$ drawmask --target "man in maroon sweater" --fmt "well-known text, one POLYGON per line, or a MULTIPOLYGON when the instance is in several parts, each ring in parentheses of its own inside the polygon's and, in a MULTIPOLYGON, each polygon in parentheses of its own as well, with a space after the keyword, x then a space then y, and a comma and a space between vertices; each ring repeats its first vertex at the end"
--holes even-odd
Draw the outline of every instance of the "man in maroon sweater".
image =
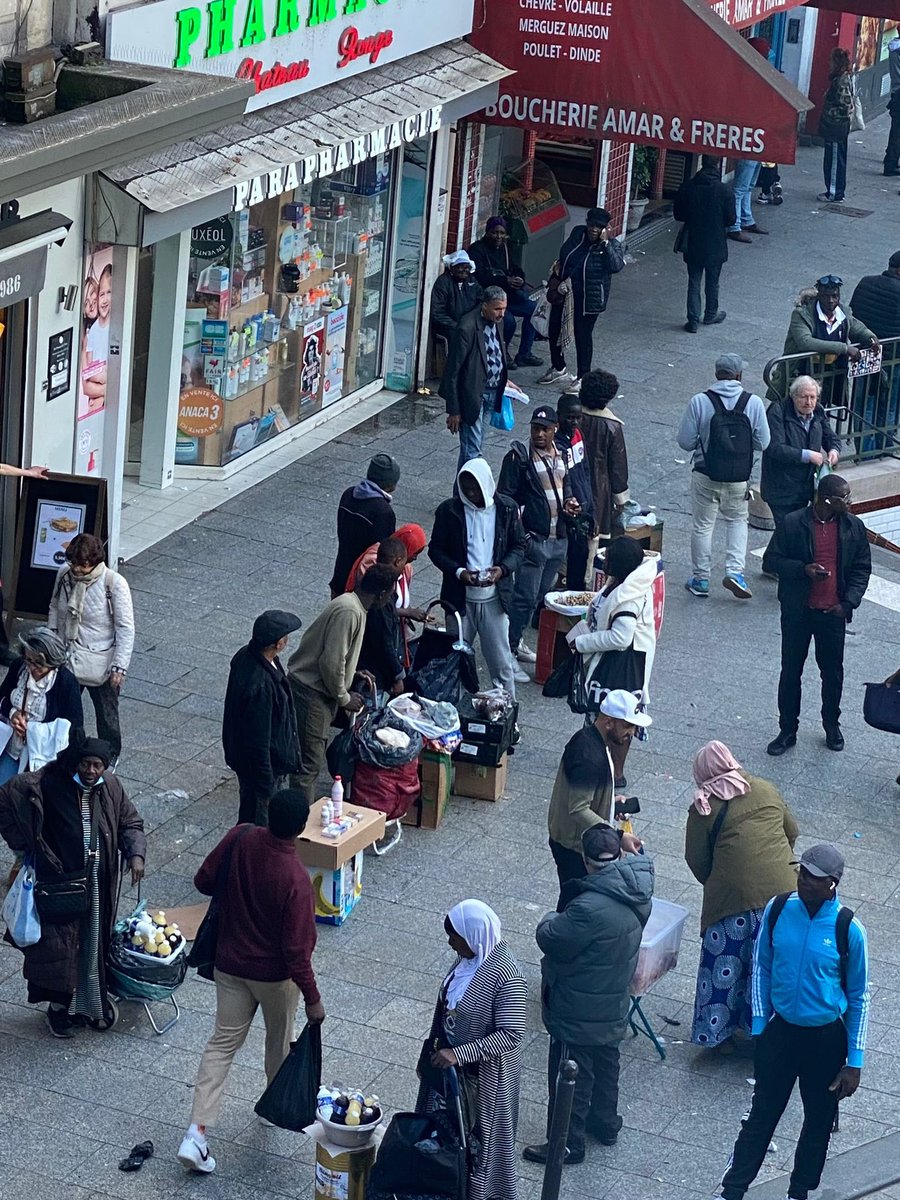
POLYGON ((215 1028, 199 1065, 189 1129, 179 1148, 178 1159, 187 1170, 210 1173, 216 1165, 207 1145, 206 1126, 216 1121, 231 1061, 244 1042, 258 1007, 262 1008, 265 1027, 265 1071, 270 1083, 289 1053, 299 992, 303 993, 307 1022, 320 1023, 326 1018, 311 962, 316 940, 313 889, 306 869, 298 858, 295 842, 308 821, 309 807, 301 792, 288 789, 276 793, 269 802, 267 829, 241 824, 230 830, 202 864, 193 882, 200 893, 214 895, 221 864, 227 865, 227 875, 219 892, 219 924, 215 964, 216 1008, 215 1028))

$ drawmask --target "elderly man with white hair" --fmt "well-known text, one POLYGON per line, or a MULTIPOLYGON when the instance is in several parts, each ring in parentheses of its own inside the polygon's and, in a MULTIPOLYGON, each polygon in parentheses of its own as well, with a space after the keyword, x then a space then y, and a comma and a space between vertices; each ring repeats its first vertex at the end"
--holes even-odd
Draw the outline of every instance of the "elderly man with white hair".
POLYGON ((462 316, 479 306, 484 291, 473 275, 475 265, 465 250, 458 250, 444 256, 445 270, 435 283, 431 299, 431 323, 433 332, 450 340, 462 316))
POLYGON ((801 375, 792 381, 787 397, 771 404, 766 413, 771 437, 762 460, 761 494, 771 510, 777 529, 787 513, 806 507, 813 496, 817 471, 825 464, 834 469, 839 461, 842 445, 821 403, 821 383, 807 375, 801 375))

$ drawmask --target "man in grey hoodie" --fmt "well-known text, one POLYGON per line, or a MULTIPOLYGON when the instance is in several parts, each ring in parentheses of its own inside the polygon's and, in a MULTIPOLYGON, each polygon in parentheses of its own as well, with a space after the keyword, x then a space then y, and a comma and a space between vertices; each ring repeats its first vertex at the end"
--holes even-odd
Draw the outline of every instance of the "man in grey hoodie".
MULTIPOLYGON (((594 825, 582 834, 582 849, 587 876, 564 884, 556 912, 545 915, 535 934, 542 953, 542 1018, 551 1039, 548 1066, 548 1140, 553 1111, 557 1073, 563 1053, 577 1063, 578 1069, 564 1163, 570 1166, 584 1161, 586 1133, 608 1147, 615 1144, 623 1122, 618 1112, 619 1045, 627 1029, 631 982, 636 968, 643 930, 650 916, 654 881, 654 863, 642 855, 622 856, 619 832, 607 825, 594 825)), ((531 1162, 546 1163, 549 1145, 545 1144, 526 1147, 522 1157, 531 1162)))
POLYGON ((723 586, 739 599, 749 599, 752 595, 744 577, 748 535, 749 483, 754 454, 765 450, 769 443, 770 434, 762 399, 744 389, 741 380, 747 364, 738 354, 723 354, 715 362, 716 382, 711 388, 692 397, 677 433, 678 446, 692 453, 691 495, 693 519, 691 544, 692 574, 685 586, 695 597, 708 598, 713 535, 718 514, 726 524, 726 562, 723 586))

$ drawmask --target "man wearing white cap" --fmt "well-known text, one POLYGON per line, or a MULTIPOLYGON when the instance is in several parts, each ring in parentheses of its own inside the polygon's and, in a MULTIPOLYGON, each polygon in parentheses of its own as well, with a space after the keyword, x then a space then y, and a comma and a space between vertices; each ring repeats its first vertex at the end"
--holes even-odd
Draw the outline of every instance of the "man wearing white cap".
POLYGON ((678 446, 692 454, 691 497, 693 520, 691 543, 692 573, 685 586, 695 596, 706 598, 709 594, 713 533, 718 515, 725 522, 726 532, 724 587, 741 600, 752 598, 744 574, 748 536, 749 484, 755 453, 764 451, 769 444, 770 434, 762 399, 744 389, 741 380, 747 365, 739 354, 721 354, 715 364, 716 383, 710 388, 693 396, 683 418, 677 434, 678 446))
POLYGON ((775 896, 765 908, 755 944, 752 992, 752 1033, 756 1039, 754 1092, 750 1112, 744 1121, 721 1186, 723 1200, 742 1200, 764 1161, 772 1137, 798 1080, 805 1115, 787 1191, 788 1200, 803 1200, 819 1186, 839 1101, 857 1091, 864 1059, 869 1007, 867 943, 865 929, 850 909, 842 907, 836 891, 844 870, 844 858, 834 846, 824 843, 808 848, 800 858, 797 892, 775 896))
POLYGON ((434 285, 431 298, 431 323, 433 332, 449 340, 456 329, 461 317, 477 308, 481 302, 484 291, 472 274, 475 265, 465 250, 459 250, 444 256, 445 270, 434 285))
MULTIPOLYGON (((582 851, 582 834, 594 825, 610 825, 614 798, 614 774, 609 749, 610 744, 622 745, 630 741, 637 727, 649 727, 652 719, 638 708, 639 698, 623 689, 608 692, 601 702, 600 711, 594 723, 579 730, 567 743, 558 770, 551 798, 548 817, 550 849, 556 864, 561 888, 570 880, 583 878, 586 873, 582 851)), ((634 853, 641 849, 641 842, 634 835, 624 834, 621 840, 623 850, 634 853)))

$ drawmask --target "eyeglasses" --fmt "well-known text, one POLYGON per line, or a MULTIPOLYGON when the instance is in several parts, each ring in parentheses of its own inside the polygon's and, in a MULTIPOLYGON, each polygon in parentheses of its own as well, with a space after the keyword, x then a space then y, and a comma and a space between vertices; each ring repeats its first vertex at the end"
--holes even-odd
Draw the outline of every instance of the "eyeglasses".
POLYGON ((843 279, 839 276, 833 274, 829 274, 819 278, 816 282, 816 286, 820 288, 840 288, 843 284, 843 279))

